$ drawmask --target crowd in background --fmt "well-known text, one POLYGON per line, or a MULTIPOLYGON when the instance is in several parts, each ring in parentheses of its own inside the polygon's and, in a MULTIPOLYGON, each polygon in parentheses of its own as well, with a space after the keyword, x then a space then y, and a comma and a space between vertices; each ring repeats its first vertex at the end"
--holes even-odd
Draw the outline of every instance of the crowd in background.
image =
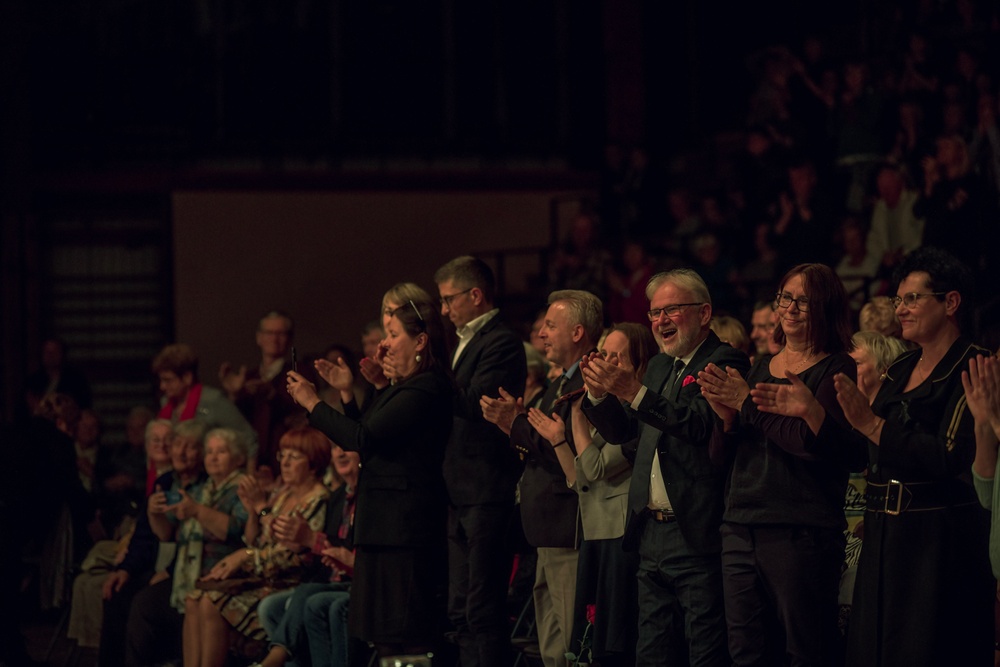
MULTIPOLYGON (((962 0, 944 10, 923 2, 915 15, 888 19, 884 49, 864 57, 833 57, 820 37, 761 50, 748 64, 757 76, 738 153, 704 181, 672 173, 640 147, 609 146, 596 205, 578 215, 548 264, 549 300, 535 322, 500 322, 490 269, 466 257, 435 275, 438 298, 410 282, 391 288, 359 345, 337 343, 292 367, 293 319, 279 310, 264 314, 255 333, 262 359, 243 367, 226 363, 208 383, 190 346, 170 344, 151 363, 163 398, 157 410, 139 406, 128 416, 125 445, 106 448, 85 378, 66 364, 59 340, 44 343, 42 369, 27 383, 26 402, 35 419, 4 431, 10 457, 4 472, 5 508, 1 532, 16 536, 2 563, 4 600, 19 595, 27 580, 43 608, 72 605, 68 634, 82 646, 99 648, 101 665, 222 664, 233 656, 265 665, 364 664, 369 644, 382 654, 441 652, 447 636, 462 665, 510 664, 510 629, 524 603, 507 605, 527 578, 543 664, 563 664, 567 652, 605 664, 631 664, 653 654, 707 664, 753 664, 753 656, 834 664, 896 664, 904 647, 913 660, 992 660, 994 583, 1000 551, 988 520, 996 464, 998 369, 978 342, 996 350, 988 288, 1000 245, 1000 55, 974 2, 962 0), (689 535, 676 480, 667 479, 663 505, 647 482, 678 443, 704 443, 706 458, 667 464, 704 471, 709 526, 689 535), (705 609, 682 599, 676 565, 649 566, 661 542, 679 545, 689 565, 709 552, 721 565, 698 564, 705 609), (690 305, 699 309, 691 336, 728 345, 696 370, 698 349, 680 345, 690 305), (654 382, 662 384, 661 413, 641 416, 654 382), (647 531, 679 523, 684 534, 657 538, 647 531), (757 599, 732 593, 740 581, 765 592, 757 599), (950 638, 931 628, 947 614, 950 638), (808 567, 792 556, 796 550, 817 557, 808 567), (924 414, 909 414, 908 401, 922 402, 924 414)), ((6 605, 0 628, 11 665, 24 660, 13 605, 6 605)))

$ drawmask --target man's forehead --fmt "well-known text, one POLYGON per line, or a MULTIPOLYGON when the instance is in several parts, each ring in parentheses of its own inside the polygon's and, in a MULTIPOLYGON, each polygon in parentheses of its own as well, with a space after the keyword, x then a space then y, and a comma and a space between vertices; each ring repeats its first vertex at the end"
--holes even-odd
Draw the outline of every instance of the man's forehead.
POLYGON ((259 331, 279 331, 288 332, 291 327, 291 323, 287 318, 280 316, 271 316, 260 320, 259 331))
POLYGON ((679 285, 671 281, 666 281, 656 289, 651 300, 651 304, 662 305, 668 305, 668 303, 680 300, 686 302, 690 302, 695 300, 691 292, 679 285))

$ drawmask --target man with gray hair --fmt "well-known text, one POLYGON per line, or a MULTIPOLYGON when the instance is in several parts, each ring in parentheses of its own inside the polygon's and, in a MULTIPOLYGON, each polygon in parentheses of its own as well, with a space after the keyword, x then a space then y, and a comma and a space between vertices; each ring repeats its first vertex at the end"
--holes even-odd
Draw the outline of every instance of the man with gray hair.
MULTIPOLYGON (((520 484, 520 503, 522 524, 528 543, 537 548, 538 559, 533 593, 540 653, 546 667, 567 665, 565 653, 570 651, 575 595, 579 535, 577 529, 578 498, 575 490, 569 487, 554 448, 567 445, 575 456, 576 450, 571 427, 566 429, 566 440, 553 446, 532 427, 526 416, 523 404, 502 388, 498 399, 485 396, 481 400, 484 417, 510 435, 510 444, 524 456, 525 468, 520 484)), ((549 304, 540 333, 547 359, 565 370, 563 374, 554 380, 542 398, 538 408, 547 414, 557 413, 567 425, 571 423, 571 400, 559 400, 583 390, 583 378, 579 370, 580 359, 594 351, 602 333, 603 311, 601 301, 591 293, 578 290, 560 290, 549 295, 549 304)))
POLYGON ((434 274, 441 300, 441 311, 455 326, 459 341, 451 359, 456 385, 453 428, 445 451, 443 471, 449 498, 449 582, 448 615, 456 630, 462 667, 496 667, 511 664, 506 597, 512 557, 504 540, 514 509, 515 488, 522 468, 505 435, 484 419, 479 399, 484 395, 496 397, 500 387, 506 387, 519 398, 524 390, 527 369, 524 350, 520 337, 500 320, 499 309, 494 307, 495 277, 489 266, 477 258, 463 255, 447 263, 434 274))
POLYGON ((641 383, 630 373, 593 355, 580 362, 588 393, 582 405, 585 415, 609 443, 622 444, 638 438, 630 487, 623 548, 639 552, 639 622, 636 664, 685 664, 722 667, 729 664, 722 587, 720 529, 729 461, 723 452, 710 451, 709 443, 716 417, 694 379, 708 363, 737 370, 745 376, 750 366, 746 355, 721 342, 709 326, 712 315, 711 297, 703 280, 688 268, 653 275, 646 290, 650 302, 649 319, 662 353, 653 358, 641 383))

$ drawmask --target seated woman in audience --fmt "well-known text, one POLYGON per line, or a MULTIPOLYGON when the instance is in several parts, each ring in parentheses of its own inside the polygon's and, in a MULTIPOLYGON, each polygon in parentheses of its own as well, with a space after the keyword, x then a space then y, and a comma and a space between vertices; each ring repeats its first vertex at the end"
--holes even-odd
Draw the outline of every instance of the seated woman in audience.
POLYGON ((340 390, 346 414, 340 414, 319 399, 314 386, 297 373, 289 373, 288 388, 295 400, 310 413, 309 421, 346 450, 360 452, 363 468, 358 488, 359 504, 355 527, 356 559, 349 624, 351 635, 373 643, 382 656, 427 652, 439 637, 443 595, 446 585, 446 522, 447 500, 442 472, 443 456, 452 421, 452 383, 448 375, 443 328, 437 306, 429 300, 422 302, 409 301, 391 313, 380 353, 383 370, 391 385, 377 394, 362 418, 352 397, 353 375, 345 365, 316 366, 325 380, 340 390))
POLYGON ((278 459, 281 464, 281 485, 268 499, 254 476, 244 475, 238 483, 238 497, 249 514, 245 531, 245 540, 249 547, 237 550, 217 562, 197 583, 197 588, 186 595, 183 634, 184 663, 186 667, 220 667, 225 664, 230 646, 242 637, 261 642, 266 637, 257 617, 257 603, 273 591, 293 587, 306 575, 314 559, 308 554, 301 554, 278 540, 273 525, 280 516, 299 515, 316 531, 324 525, 329 491, 319 482, 330 461, 330 441, 313 428, 292 428, 283 435, 279 443, 278 459))
POLYGON ((850 434, 834 389, 834 376, 855 377, 855 363, 848 355, 850 336, 847 296, 839 279, 827 265, 803 264, 791 268, 781 281, 776 299, 779 322, 773 337, 784 346, 778 354, 756 360, 745 381, 733 369, 728 373, 711 364, 698 376, 702 391, 720 418, 712 439, 736 451, 722 525, 722 568, 730 654, 735 664, 779 664, 790 659, 798 664, 835 664, 842 645, 837 630, 839 582, 844 555, 844 496, 849 470, 862 470, 865 460, 863 445, 845 446, 850 434), (773 401, 798 388, 818 396, 811 410, 777 415, 773 401))
MULTIPOLYGON (((592 428, 576 403, 572 409, 573 423, 566 426, 556 413, 551 417, 534 408, 529 410, 528 417, 533 427, 553 445, 569 485, 575 488, 579 496, 584 538, 579 551, 574 626, 575 646, 581 641, 587 624, 587 606, 594 606, 592 645, 593 657, 604 666, 634 664, 637 635, 638 607, 636 578, 638 554, 622 551, 622 544, 632 468, 620 445, 607 444, 592 428), (577 455, 565 447, 567 427, 573 429, 577 455)), ((660 351, 649 327, 633 323, 624 323, 614 326, 604 340, 601 353, 605 359, 629 371, 641 382, 649 361, 660 351)))
POLYGON ((284 541, 321 556, 328 569, 328 583, 304 583, 293 589, 272 594, 260 602, 258 612, 263 626, 267 632, 271 646, 270 653, 259 663, 264 667, 280 667, 293 658, 296 664, 317 667, 345 667, 349 664, 347 624, 350 584, 354 569, 353 528, 361 457, 357 452, 346 452, 335 444, 333 450, 333 466, 345 483, 330 495, 324 532, 315 532, 299 517, 288 517, 275 524, 275 533, 284 541))
MULTIPOLYGON (((180 648, 179 641, 182 618, 170 604, 173 566, 175 562, 176 546, 171 522, 176 523, 176 518, 167 516, 167 493, 171 494, 171 499, 180 498, 180 493, 197 494, 205 482, 203 463, 205 426, 197 422, 191 421, 177 425, 172 437, 168 439, 173 471, 155 479, 154 491, 145 504, 145 527, 156 541, 152 562, 135 563, 137 570, 135 581, 124 575, 124 581, 132 584, 118 594, 122 597, 107 608, 114 608, 112 626, 102 636, 102 664, 118 664, 122 659, 127 664, 151 664, 178 657, 180 648), (124 625, 126 642, 122 643, 120 629, 124 625), (161 525, 158 533, 154 525, 161 525)), ((150 422, 157 428, 171 424, 167 419, 150 422)), ((120 583, 116 581, 105 592, 109 598, 120 583)), ((138 530, 133 542, 140 537, 138 530)))

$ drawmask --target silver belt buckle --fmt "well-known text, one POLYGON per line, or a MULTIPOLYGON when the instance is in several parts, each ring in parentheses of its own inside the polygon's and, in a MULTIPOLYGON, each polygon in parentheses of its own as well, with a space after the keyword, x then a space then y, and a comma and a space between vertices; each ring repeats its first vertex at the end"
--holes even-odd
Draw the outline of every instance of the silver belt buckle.
POLYGON ((900 514, 902 510, 903 495, 904 489, 903 483, 892 478, 888 483, 886 489, 886 493, 884 507, 884 512, 888 515, 896 516, 900 514), (895 485, 897 492, 894 508, 890 506, 890 493, 895 485))

